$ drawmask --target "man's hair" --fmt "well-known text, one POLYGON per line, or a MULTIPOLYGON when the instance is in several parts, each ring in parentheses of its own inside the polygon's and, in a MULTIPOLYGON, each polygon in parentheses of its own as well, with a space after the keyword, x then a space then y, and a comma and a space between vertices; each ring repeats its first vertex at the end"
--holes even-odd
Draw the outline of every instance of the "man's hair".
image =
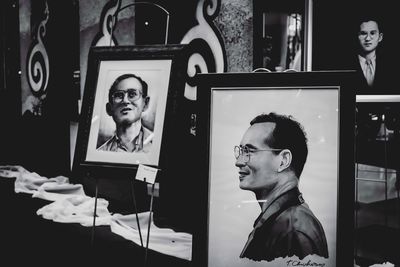
POLYGON ((128 73, 126 74, 120 75, 120 76, 116 78, 116 79, 110 87, 108 97, 109 97, 109 101, 111 104, 111 97, 112 93, 116 90, 117 85, 123 80, 130 78, 134 78, 138 80, 141 83, 142 87, 142 96, 145 97, 147 96, 148 90, 148 86, 146 82, 142 80, 142 78, 134 74, 128 73))
MULTIPOLYGON (((302 125, 298 122, 291 116, 281 115, 272 112, 268 114, 261 114, 255 117, 250 123, 250 125, 258 123, 270 122, 275 123, 275 127, 271 134, 265 137, 265 142, 269 147, 279 149, 287 149, 291 151, 292 155, 292 161, 290 167, 295 173, 299 179, 308 155, 307 140, 306 134, 302 125)), ((277 150, 276 154, 280 152, 277 150)))
POLYGON ((372 21, 376 22, 378 29, 380 33, 383 33, 383 24, 381 19, 380 16, 371 12, 365 12, 367 13, 360 14, 357 18, 357 23, 355 24, 357 33, 359 32, 360 26, 361 24, 365 22, 372 21))

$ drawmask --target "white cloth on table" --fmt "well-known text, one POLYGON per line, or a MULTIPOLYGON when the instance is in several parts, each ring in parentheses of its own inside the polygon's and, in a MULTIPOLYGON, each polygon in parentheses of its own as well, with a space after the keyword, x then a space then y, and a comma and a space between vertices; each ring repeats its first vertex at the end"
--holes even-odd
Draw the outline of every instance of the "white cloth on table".
POLYGON ((17 178, 23 173, 31 173, 24 168, 24 167, 17 165, 0 165, 0 177, 7 178, 17 178))
MULTIPOLYGON (((21 166, 5 165, 7 166, 0 166, 0 177, 9 178, 16 178, 14 185, 14 191, 17 193, 25 193, 32 194, 32 197, 48 200, 53 202, 37 210, 37 215, 41 216, 45 219, 51 220, 62 223, 78 223, 84 226, 93 226, 93 220, 95 199, 86 195, 81 184, 69 184, 69 177, 59 176, 52 178, 43 177, 34 172, 30 172, 21 166)), ((96 209, 96 225, 109 225, 112 216, 108 210, 108 201, 98 197, 96 209)))
POLYGON ((54 185, 69 184, 69 178, 64 176, 59 176, 52 178, 43 177, 38 174, 34 172, 30 172, 21 166, 5 165, 7 166, 0 166, 0 176, 7 178, 16 178, 14 185, 14 191, 17 193, 24 193, 33 194, 44 184, 51 183, 54 185))
POLYGON ((86 196, 82 186, 81 184, 55 183, 48 182, 43 184, 33 193, 32 197, 37 198, 53 201, 61 200, 73 196, 86 196))
MULTIPOLYGON (((67 198, 61 198, 39 209, 36 213, 46 219, 51 220, 62 223, 78 223, 84 226, 93 226, 93 218, 94 210, 95 198, 90 197, 86 196, 77 196, 71 196, 67 198)), ((96 222, 96 226, 101 225, 109 225, 111 220, 112 216, 108 210, 108 201, 99 197, 97 200, 96 215, 97 213, 96 222)))
POLYGON ((66 177, 62 176, 58 176, 53 178, 49 178, 41 176, 34 172, 30 173, 28 172, 24 172, 18 177, 17 178, 15 182, 15 192, 18 193, 26 193, 31 194, 35 193, 38 189, 40 187, 44 184, 48 183, 59 184, 57 185, 64 184, 68 184, 70 180, 66 177))
POLYGON ((11 178, 16 178, 14 186, 14 191, 17 193, 23 193, 32 194, 32 197, 39 198, 51 201, 55 201, 59 199, 62 199, 76 195, 85 196, 85 193, 81 184, 69 184, 69 178, 64 176, 59 176, 52 178, 43 177, 38 174, 34 172, 30 172, 25 169, 21 166, 14 166, 8 165, 6 166, 0 166, 0 177, 11 178))
MULTIPOLYGON (((151 221, 148 249, 172 256, 188 260, 191 260, 192 254, 192 234, 181 232, 175 232, 174 230, 167 228, 159 228, 151 221)), ((135 214, 126 215, 116 214, 111 218, 111 231, 139 245, 141 245, 137 222, 135 214)), ((142 236, 143 246, 146 246, 149 219, 150 212, 144 212, 138 214, 140 229, 142 236)))
MULTIPOLYGON (((96 199, 85 195, 82 185, 77 185, 69 184, 69 178, 60 176, 50 179, 28 171, 20 166, 0 166, 0 177, 11 178, 16 178, 15 185, 15 193, 23 192, 32 194, 35 197, 53 201, 53 202, 37 210, 36 214, 46 219, 61 223, 78 223, 84 226, 93 226, 93 220, 95 200, 96 199)), ((188 260, 192 259, 192 235, 187 233, 177 232, 171 229, 156 227, 149 217, 150 212, 144 212, 138 214, 142 237, 143 245, 146 245, 148 230, 148 224, 151 220, 148 248, 154 251, 168 255, 188 260)), ((141 245, 139 233, 135 214, 125 215, 117 214, 111 215, 108 209, 108 201, 98 197, 96 209, 96 226, 101 225, 110 225, 112 232, 132 241, 137 244, 141 245)))
POLYGON ((68 178, 63 176, 59 176, 52 178, 43 177, 38 175, 39 174, 33 173, 27 174, 25 173, 16 179, 15 184, 15 192, 18 193, 24 193, 33 194, 43 185, 47 183, 52 183, 58 185, 64 184, 68 184, 69 183, 69 179, 68 178))

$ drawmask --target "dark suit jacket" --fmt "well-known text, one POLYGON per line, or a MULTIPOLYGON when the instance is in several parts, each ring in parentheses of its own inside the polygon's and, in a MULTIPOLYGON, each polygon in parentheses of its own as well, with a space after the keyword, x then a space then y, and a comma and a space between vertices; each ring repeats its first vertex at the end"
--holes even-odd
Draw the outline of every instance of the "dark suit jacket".
POLYGON ((379 54, 377 53, 376 57, 376 61, 374 82, 372 86, 369 86, 363 73, 362 69, 360 65, 358 56, 355 56, 354 60, 353 67, 356 71, 355 80, 356 94, 383 94, 392 90, 394 85, 390 83, 390 70, 388 66, 387 60, 385 59, 383 54, 379 54))
POLYGON ((328 251, 326 239, 323 227, 305 203, 297 187, 281 195, 270 203, 262 212, 255 222, 253 231, 250 234, 247 242, 241 253, 240 258, 247 258, 258 261, 265 260, 270 261, 276 258, 296 255, 301 259, 308 255, 315 254, 323 257, 328 258, 328 251))

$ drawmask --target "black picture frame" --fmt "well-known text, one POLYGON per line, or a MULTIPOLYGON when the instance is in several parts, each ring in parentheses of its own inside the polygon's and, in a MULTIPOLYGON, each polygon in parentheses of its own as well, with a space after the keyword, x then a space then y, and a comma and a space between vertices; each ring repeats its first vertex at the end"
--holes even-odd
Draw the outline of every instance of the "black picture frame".
POLYGON ((201 199, 198 203, 202 219, 199 223, 194 238, 193 260, 199 266, 215 267, 224 266, 291 266, 295 264, 323 264, 315 266, 352 266, 354 259, 353 237, 354 227, 354 128, 355 91, 353 85, 354 71, 321 71, 313 72, 245 73, 202 74, 197 76, 198 88, 198 134, 201 160, 198 171, 199 179, 198 188, 201 199), (325 230, 330 257, 326 258, 313 255, 300 259, 295 256, 260 262, 238 258, 253 227, 253 223, 261 211, 259 205, 251 201, 255 199, 253 192, 240 190, 238 169, 235 165, 233 146, 238 145, 251 120, 258 114, 274 112, 292 116, 303 125, 309 141, 309 155, 299 182, 299 187, 305 199, 325 230))
MULTIPOLYGON (((388 223, 391 213, 400 211, 400 206, 391 204, 396 202, 400 204, 400 168, 398 163, 400 147, 400 95, 392 94, 357 94, 356 99, 355 179, 355 200, 357 204, 355 211, 355 264, 359 264, 365 261, 365 251, 385 251, 385 259, 395 265, 398 260, 398 252, 390 246, 398 237, 395 225, 388 223), (382 206, 382 213, 377 216, 364 216, 377 203, 382 206), (372 246, 378 242, 376 236, 386 241, 377 248, 372 246)), ((380 253, 369 253, 367 257, 371 262, 380 262, 380 253)), ((400 219, 397 224, 400 225, 400 219)))
POLYGON ((184 85, 187 62, 187 45, 172 44, 170 45, 150 45, 103 47, 92 47, 89 52, 87 73, 81 113, 79 122, 73 167, 73 171, 77 176, 124 177, 131 177, 136 173, 139 163, 165 170, 168 163, 166 152, 174 146, 174 127, 176 123, 177 107, 184 97, 184 85), (120 75, 126 73, 132 73, 141 77, 148 85, 148 93, 150 99, 147 117, 149 121, 153 120, 153 129, 154 137, 151 150, 147 156, 143 153, 133 153, 102 151, 98 151, 100 135, 102 129, 102 121, 107 119, 105 106, 108 101, 108 90, 113 80, 120 75), (156 97, 156 104, 152 104, 156 97))

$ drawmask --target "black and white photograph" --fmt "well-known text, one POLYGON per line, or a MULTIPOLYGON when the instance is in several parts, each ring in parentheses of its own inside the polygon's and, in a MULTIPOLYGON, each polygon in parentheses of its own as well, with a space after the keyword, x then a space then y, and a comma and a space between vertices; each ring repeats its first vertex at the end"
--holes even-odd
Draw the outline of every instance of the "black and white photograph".
POLYGON ((181 66, 184 61, 187 45, 171 45, 167 46, 153 45, 146 46, 100 47, 92 47, 89 54, 87 76, 85 82, 86 93, 83 97, 81 116, 77 133, 76 147, 73 168, 84 169, 89 166, 99 170, 106 166, 111 166, 110 170, 120 167, 122 171, 127 168, 136 169, 139 164, 159 167, 165 164, 166 153, 163 154, 162 149, 174 143, 173 125, 176 117, 176 107, 184 93, 184 81, 177 79, 186 70, 181 66))
POLYGON ((152 131, 142 125, 142 113, 147 110, 149 104, 150 98, 148 95, 148 84, 135 74, 127 73, 119 76, 115 79, 110 88, 108 95, 108 101, 106 105, 106 110, 108 115, 111 116, 116 124, 115 134, 106 141, 102 140, 103 135, 99 135, 97 149, 102 151, 127 152, 138 152, 142 151, 147 153, 152 142, 152 131))
POLYGON ((161 266, 206 267, 400 267, 400 253, 397 244, 400 239, 400 93, 397 70, 400 60, 396 1, 362 0, 65 0, 1 0, 0 5, 0 141, 0 208, 7 217, 0 224, 4 254, 0 262, 29 266, 39 259, 41 266, 52 266, 61 260, 66 265, 80 264, 90 266, 118 266, 157 267, 161 266), (11 251, 24 256, 16 257, 11 251))
POLYGON ((137 60, 115 61, 101 61, 99 71, 91 124, 88 145, 87 161, 100 161, 157 165, 159 156, 162 137, 162 133, 171 67, 171 60, 137 60))
POLYGON ((278 93, 274 90, 245 90, 237 92, 228 90, 214 92, 213 101, 213 132, 211 138, 210 213, 209 248, 212 253, 209 266, 256 266, 260 264, 268 266, 266 262, 271 262, 269 266, 283 266, 292 256, 305 262, 309 259, 318 264, 324 263, 333 267, 335 258, 336 228, 337 201, 338 115, 338 98, 337 91, 314 92, 305 90, 282 90, 278 93), (293 126, 281 130, 286 131, 274 137, 270 136, 273 130, 279 131, 279 121, 284 125, 292 122, 293 126), (285 147, 265 147, 265 141, 272 139, 285 147), (304 125, 304 135, 299 125, 288 116, 295 118, 304 125), (275 166, 271 166, 274 156, 283 158, 279 163, 275 158, 275 166), (224 136, 227 131, 231 132, 231 139, 224 136), (317 104, 316 99, 325 99, 322 104, 317 104), (307 110, 301 111, 300 106, 308 106, 307 110), (284 149, 269 152, 263 149, 284 149), (235 157, 231 157, 236 143, 236 148, 235 157), (288 140, 278 140, 286 135, 288 140), (298 143, 287 144, 295 139, 298 143), (307 147, 311 150, 307 158, 307 147), (309 141, 306 145, 305 133, 309 141), (297 138, 295 130, 300 131, 297 138), (313 190, 318 183, 318 190, 313 190), (223 253, 224 257, 218 257, 223 253))
POLYGON ((338 86, 329 86, 333 77, 326 86, 318 85, 323 80, 318 80, 318 73, 311 77, 314 81, 314 86, 304 86, 305 81, 288 73, 269 77, 269 72, 225 77, 216 75, 208 81, 206 76, 201 77, 205 85, 201 90, 208 90, 209 94, 204 93, 200 101, 209 101, 210 108, 209 119, 205 113, 200 113, 199 117, 209 122, 208 140, 209 144, 208 208, 207 249, 207 267, 232 266, 288 266, 311 263, 317 266, 340 266, 337 256, 341 242, 338 238, 340 217, 344 214, 340 209, 345 209, 343 201, 352 199, 352 194, 341 190, 342 183, 347 184, 345 178, 338 174, 343 171, 341 144, 350 141, 340 133, 351 130, 343 121, 344 104, 339 102, 345 89, 339 86, 340 74, 337 76, 338 86), (296 80, 303 86, 294 86, 296 80))

